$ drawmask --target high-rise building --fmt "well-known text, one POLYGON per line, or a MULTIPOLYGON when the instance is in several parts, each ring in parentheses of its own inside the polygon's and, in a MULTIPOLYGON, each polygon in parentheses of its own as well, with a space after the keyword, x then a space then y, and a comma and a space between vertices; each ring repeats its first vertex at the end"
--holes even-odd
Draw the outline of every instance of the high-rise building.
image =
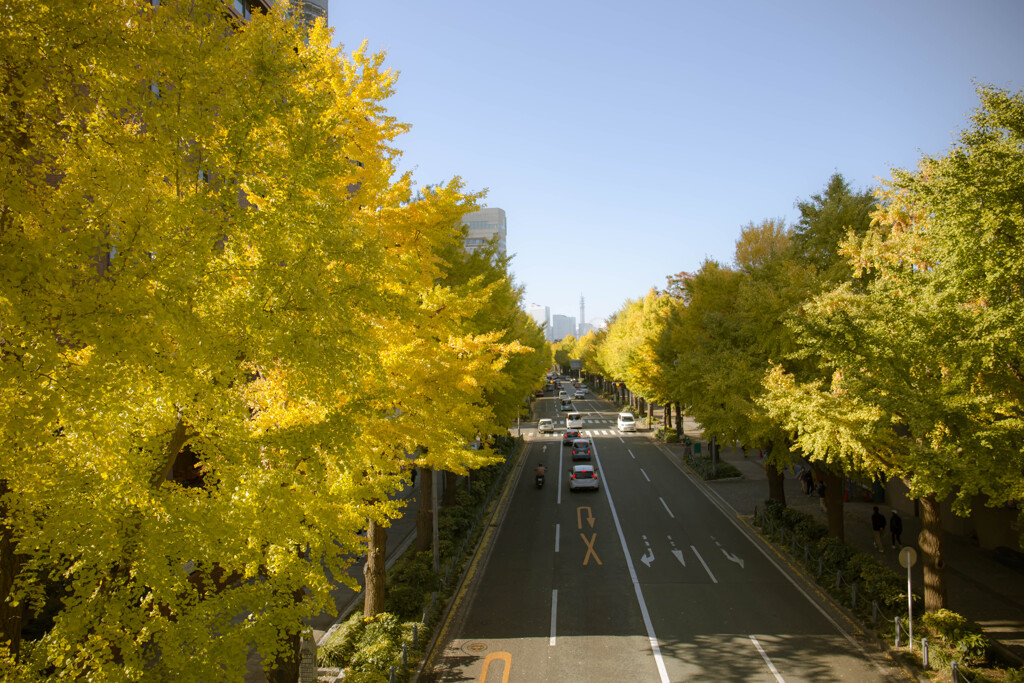
POLYGON ((585 307, 584 298, 582 293, 580 298, 579 323, 579 328, 576 333, 577 338, 581 338, 585 334, 584 327, 586 325, 585 320, 585 313, 584 315, 585 307))
POLYGON ((499 256, 506 256, 506 215, 504 210, 499 208, 487 208, 466 214, 463 218, 463 223, 468 229, 468 234, 464 241, 464 248, 470 252, 475 251, 493 238, 497 238, 499 256))
POLYGON ((529 309, 529 315, 536 321, 538 325, 542 326, 546 341, 552 341, 551 316, 549 306, 544 306, 537 304, 530 304, 529 309))
POLYGON ((577 330, 576 325, 576 319, 572 317, 555 314, 551 316, 552 322, 552 340, 557 341, 567 336, 571 335, 575 336, 577 330))

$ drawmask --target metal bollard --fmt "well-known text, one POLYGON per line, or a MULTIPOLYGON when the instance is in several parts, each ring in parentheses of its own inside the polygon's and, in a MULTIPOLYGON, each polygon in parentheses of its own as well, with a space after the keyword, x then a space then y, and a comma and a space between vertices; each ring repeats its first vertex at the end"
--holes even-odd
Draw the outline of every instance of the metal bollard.
POLYGON ((394 668, 393 666, 389 668, 389 683, 395 683, 395 666, 394 668))
POLYGON ((402 646, 401 654, 402 668, 405 669, 408 667, 408 647, 406 643, 403 643, 402 646))
POLYGON ((960 683, 960 679, 958 662, 954 659, 951 664, 951 673, 952 683, 960 683))
POLYGON ((922 641, 922 654, 923 666, 926 671, 929 667, 929 654, 928 641, 927 637, 923 637, 921 643, 922 641))
POLYGON ((840 588, 840 587, 842 580, 842 574, 841 570, 837 570, 836 573, 835 587, 836 589, 840 588))
POLYGON ((895 642, 894 647, 898 648, 901 647, 900 628, 900 620, 898 616, 894 617, 895 627, 895 642))
POLYGON ((809 563, 809 545, 805 543, 804 548, 804 563, 805 565, 809 563))
POLYGON ((818 565, 817 578, 821 578, 823 574, 823 557, 819 556, 818 561, 818 565))
POLYGON ((877 600, 872 600, 872 627, 877 626, 878 620, 878 612, 879 610, 877 600))
POLYGON ((796 532, 794 530, 791 535, 791 552, 794 556, 796 554, 797 536, 796 532))
MULTIPOLYGON (((418 648, 418 624, 413 624, 412 640, 412 644, 414 648, 418 648)), ((425 624, 425 617, 423 620, 425 624)))

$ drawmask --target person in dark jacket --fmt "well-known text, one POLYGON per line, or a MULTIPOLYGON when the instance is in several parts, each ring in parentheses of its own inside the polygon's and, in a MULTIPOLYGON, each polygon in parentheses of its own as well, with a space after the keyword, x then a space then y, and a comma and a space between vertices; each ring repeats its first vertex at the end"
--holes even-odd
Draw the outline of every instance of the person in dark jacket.
POLYGON ((886 525, 886 518, 880 513, 879 509, 876 505, 871 516, 871 521, 874 538, 874 545, 879 552, 884 552, 884 546, 883 535, 886 525))
POLYGON ((897 511, 894 508, 891 513, 891 517, 889 523, 889 527, 891 534, 892 547, 895 548, 902 546, 901 535, 903 527, 903 523, 901 518, 897 511))

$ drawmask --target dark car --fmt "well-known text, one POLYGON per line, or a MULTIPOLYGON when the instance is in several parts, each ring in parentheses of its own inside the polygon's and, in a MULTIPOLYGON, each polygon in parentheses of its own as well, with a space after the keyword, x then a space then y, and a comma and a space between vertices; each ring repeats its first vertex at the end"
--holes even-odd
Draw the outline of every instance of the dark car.
POLYGON ((537 397, 543 397, 544 395, 544 391, 540 389, 539 389, 535 391, 534 396, 537 397))
POLYGON ((563 440, 562 442, 563 446, 569 445, 571 446, 575 440, 580 438, 579 430, 575 429, 567 429, 563 435, 563 440))
POLYGON ((588 440, 584 439, 578 439, 573 442, 572 449, 572 461, 583 460, 587 461, 591 460, 591 446, 588 440))

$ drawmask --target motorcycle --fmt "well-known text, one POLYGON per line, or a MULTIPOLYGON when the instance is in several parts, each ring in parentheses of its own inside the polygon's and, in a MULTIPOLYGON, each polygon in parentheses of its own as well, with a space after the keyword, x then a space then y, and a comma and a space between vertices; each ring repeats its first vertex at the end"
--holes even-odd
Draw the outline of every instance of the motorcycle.
POLYGON ((536 488, 540 489, 543 487, 545 476, 542 474, 535 474, 536 488))

